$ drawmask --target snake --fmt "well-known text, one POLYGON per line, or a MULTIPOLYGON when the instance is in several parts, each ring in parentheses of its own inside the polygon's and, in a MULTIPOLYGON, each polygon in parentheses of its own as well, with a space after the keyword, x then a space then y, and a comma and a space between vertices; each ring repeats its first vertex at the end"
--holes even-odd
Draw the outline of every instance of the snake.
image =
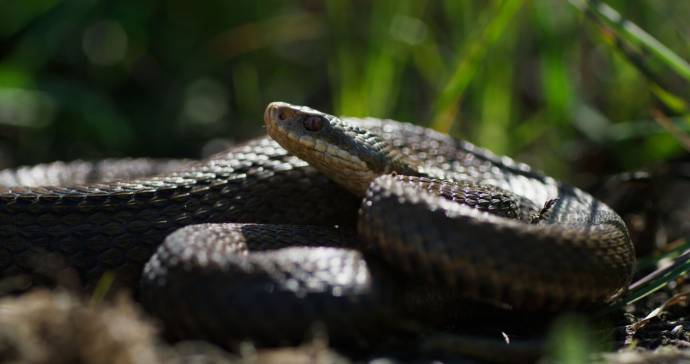
POLYGON ((558 310, 612 302, 623 293, 631 280, 635 259, 634 248, 623 220, 608 206, 579 189, 535 171, 527 165, 430 129, 387 119, 337 117, 303 106, 274 101, 265 108, 264 123, 268 136, 253 139, 201 161, 112 160, 101 162, 58 162, 0 172, 0 271, 3 277, 20 274, 56 277, 63 269, 75 273, 79 280, 89 285, 110 271, 123 286, 136 287, 138 298, 172 337, 206 339, 223 345, 245 339, 274 344, 301 340, 320 324, 334 340, 354 341, 385 331, 388 324, 410 317, 436 325, 466 313, 467 302, 510 310, 558 310))

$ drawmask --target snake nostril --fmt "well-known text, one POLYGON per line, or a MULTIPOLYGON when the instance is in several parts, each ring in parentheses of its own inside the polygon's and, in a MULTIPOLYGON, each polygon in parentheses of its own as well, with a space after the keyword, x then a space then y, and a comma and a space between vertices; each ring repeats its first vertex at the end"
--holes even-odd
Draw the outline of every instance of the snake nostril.
POLYGON ((285 121, 287 118, 287 116, 284 110, 282 110, 282 109, 278 111, 278 120, 281 121, 285 121))

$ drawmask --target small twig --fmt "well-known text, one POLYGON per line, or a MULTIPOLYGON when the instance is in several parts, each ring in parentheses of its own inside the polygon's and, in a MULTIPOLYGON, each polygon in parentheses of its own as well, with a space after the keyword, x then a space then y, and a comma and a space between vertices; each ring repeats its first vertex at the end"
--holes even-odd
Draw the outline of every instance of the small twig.
POLYGON ((679 141, 683 148, 690 152, 690 136, 685 133, 679 128, 674 124, 672 120, 662 112, 656 109, 652 111, 652 115, 655 121, 662 127, 666 130, 675 138, 679 141))
POLYGON ((686 292, 677 294, 670 298, 661 305, 653 310, 646 316, 640 320, 628 326, 630 333, 634 335, 634 333, 648 324, 652 319, 657 317, 667 310, 671 307, 677 305, 687 305, 688 301, 690 301, 690 292, 686 292))

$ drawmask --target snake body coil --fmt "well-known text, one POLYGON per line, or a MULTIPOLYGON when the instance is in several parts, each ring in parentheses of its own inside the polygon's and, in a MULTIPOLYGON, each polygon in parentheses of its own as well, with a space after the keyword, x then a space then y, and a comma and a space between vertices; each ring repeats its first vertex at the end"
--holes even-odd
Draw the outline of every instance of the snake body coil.
POLYGON ((325 324, 331 337, 353 340, 360 331, 374 332, 402 316, 443 319, 460 299, 466 298, 519 309, 554 309, 608 302, 621 293, 631 278, 635 255, 624 224, 607 206, 579 190, 534 172, 529 167, 428 129, 388 120, 366 119, 341 119, 304 107, 275 102, 266 109, 265 122, 272 139, 259 138, 202 162, 160 165, 144 160, 136 172, 100 172, 110 168, 79 164, 56 164, 0 173, 0 267, 4 275, 40 270, 44 264, 41 256, 59 254, 88 283, 111 269, 121 273, 118 277, 136 277, 147 260, 140 288, 143 303, 177 336, 204 338, 221 343, 247 338, 268 342, 301 340, 316 320, 325 324), (47 184, 84 187, 43 187, 47 184))

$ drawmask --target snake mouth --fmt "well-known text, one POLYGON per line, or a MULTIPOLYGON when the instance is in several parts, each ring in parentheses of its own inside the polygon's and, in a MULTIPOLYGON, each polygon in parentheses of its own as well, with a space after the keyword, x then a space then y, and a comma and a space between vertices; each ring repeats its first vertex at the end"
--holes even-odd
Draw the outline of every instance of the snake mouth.
POLYGON ((299 151, 305 149, 305 143, 301 142, 299 133, 293 125, 296 119, 300 117, 299 112, 294 105, 283 102, 271 102, 266 108, 264 114, 264 121, 266 129, 268 135, 288 150, 300 155, 299 151))
POLYGON ((275 129, 279 127, 278 123, 279 117, 281 114, 281 109, 287 104, 280 102, 271 102, 266 108, 264 114, 264 123, 268 133, 271 137, 275 138, 276 131, 275 129))
POLYGON ((290 117, 294 117, 294 107, 290 104, 283 102, 271 102, 266 108, 264 114, 264 122, 267 127, 276 126, 277 123, 286 120, 290 117))
POLYGON ((264 115, 264 122, 267 127, 274 122, 274 121, 277 117, 278 109, 279 105, 276 104, 278 103, 273 102, 268 105, 265 110, 264 115))
POLYGON ((304 119, 310 117, 320 117, 315 115, 319 112, 303 107, 297 106, 284 102, 272 102, 266 108, 264 114, 264 122, 268 135, 289 150, 296 154, 301 154, 297 151, 308 149, 312 149, 315 145, 315 140, 304 128, 302 124, 304 119))

